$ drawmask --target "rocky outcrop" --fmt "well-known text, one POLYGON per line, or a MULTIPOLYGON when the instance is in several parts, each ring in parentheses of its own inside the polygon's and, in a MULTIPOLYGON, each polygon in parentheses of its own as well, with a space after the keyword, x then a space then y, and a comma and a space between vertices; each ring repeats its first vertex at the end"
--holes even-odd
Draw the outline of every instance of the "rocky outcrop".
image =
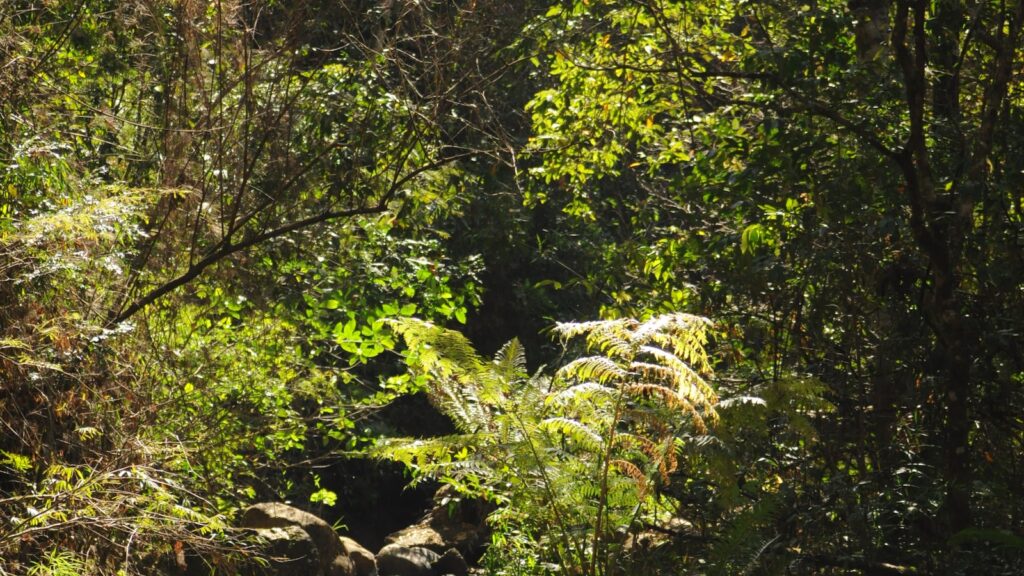
POLYGON ((463 550, 474 554, 481 543, 485 515, 476 501, 462 502, 445 488, 435 495, 435 505, 418 523, 392 535, 389 542, 375 555, 351 538, 338 536, 330 525, 315 515, 281 503, 260 503, 247 508, 241 516, 240 526, 254 531, 263 542, 265 554, 272 559, 268 573, 274 576, 468 576, 469 570, 463 550))
POLYGON ((438 553, 426 548, 415 546, 410 547, 397 544, 390 544, 383 547, 376 555, 377 568, 379 576, 436 576, 433 566, 441 557, 438 553))
POLYGON ((354 567, 356 576, 376 576, 377 572, 375 559, 375 555, 354 540, 342 535, 339 539, 345 554, 351 561, 354 567))
POLYGON ((461 555, 456 549, 449 549, 445 554, 440 555, 429 549, 415 546, 409 547, 396 544, 388 544, 377 553, 377 564, 380 576, 468 576, 469 568, 461 555))
POLYGON ((441 554, 452 548, 456 549, 462 557, 477 558, 488 537, 485 520, 490 508, 484 503, 478 500, 460 498, 450 487, 444 486, 434 496, 434 505, 417 523, 388 536, 385 543, 409 547, 420 547, 429 549, 441 554))
POLYGON ((464 558, 456 549, 452 548, 440 557, 433 565, 433 569, 438 576, 468 576, 469 572, 469 568, 464 558))
MULTIPOLYGON (((289 559, 295 564, 308 563, 311 556, 316 558, 316 570, 300 572, 294 574, 325 576, 376 576, 373 555, 350 539, 341 539, 330 525, 315 515, 281 503, 261 503, 249 507, 243 512, 240 522, 240 527, 253 529, 266 540, 270 535, 282 542, 272 546, 281 547, 287 537, 295 537, 296 543, 283 557, 289 559), (296 542, 307 539, 313 544, 311 551, 305 550, 296 542), (284 531, 274 533, 274 529, 284 531), (306 536, 301 537, 300 532, 306 536)), ((280 576, 289 576, 294 572, 283 572, 279 570, 274 573, 280 576)))
POLYGON ((268 572, 278 576, 320 576, 324 575, 316 545, 307 532, 297 526, 258 528, 254 530, 262 542, 262 552, 269 558, 268 572))

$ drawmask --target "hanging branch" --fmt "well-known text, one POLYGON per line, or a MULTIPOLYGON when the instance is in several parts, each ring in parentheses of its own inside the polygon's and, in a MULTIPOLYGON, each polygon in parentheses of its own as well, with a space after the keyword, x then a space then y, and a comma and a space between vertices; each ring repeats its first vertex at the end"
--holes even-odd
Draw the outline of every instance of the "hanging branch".
POLYGON ((270 240, 329 221, 358 216, 383 213, 389 209, 389 205, 403 186, 416 177, 424 173, 473 155, 475 152, 464 152, 447 156, 419 167, 392 181, 386 193, 374 205, 338 210, 321 212, 312 216, 285 224, 270 230, 250 235, 237 242, 233 242, 231 234, 221 239, 205 257, 193 263, 182 273, 170 280, 152 289, 121 309, 112 311, 108 318, 107 326, 113 326, 130 318, 144 308, 166 295, 198 278, 206 269, 232 255, 270 240))

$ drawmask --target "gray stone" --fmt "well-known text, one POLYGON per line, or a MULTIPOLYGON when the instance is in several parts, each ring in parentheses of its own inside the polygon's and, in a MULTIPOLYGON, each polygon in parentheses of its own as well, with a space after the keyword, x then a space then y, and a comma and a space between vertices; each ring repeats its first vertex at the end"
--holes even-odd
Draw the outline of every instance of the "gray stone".
POLYGON ((436 575, 441 576, 468 576, 469 572, 469 568, 465 560, 457 549, 451 548, 444 553, 432 566, 436 575))
POLYGON ((254 532, 262 541, 262 551, 268 557, 270 564, 269 571, 276 576, 324 576, 317 548, 314 542, 307 532, 297 526, 255 528, 254 532))
POLYGON ((435 576, 434 565, 442 556, 429 549, 416 546, 409 547, 397 544, 390 544, 383 547, 376 555, 376 561, 379 576, 435 576))
POLYGON ((444 486, 434 495, 434 505, 417 523, 389 535, 384 542, 409 547, 423 547, 428 548, 440 554, 454 547, 465 557, 476 558, 488 537, 485 517, 493 508, 481 500, 462 498, 448 486, 444 486))
POLYGON ((357 542, 349 537, 341 536, 339 539, 345 554, 352 562, 354 566, 356 576, 377 576, 377 572, 375 559, 375 555, 357 542))
POLYGON ((356 576, 354 563, 347 557, 338 536, 330 525, 315 515, 281 503, 260 503, 249 507, 242 514, 240 526, 247 528, 280 528, 295 526, 303 530, 314 543, 320 563, 320 573, 326 576, 356 576))

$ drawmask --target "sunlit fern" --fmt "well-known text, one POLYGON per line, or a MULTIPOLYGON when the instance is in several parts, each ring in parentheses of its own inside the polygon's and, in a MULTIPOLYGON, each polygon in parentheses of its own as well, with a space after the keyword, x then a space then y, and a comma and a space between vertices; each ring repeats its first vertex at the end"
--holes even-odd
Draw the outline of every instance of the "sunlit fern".
POLYGON ((428 440, 390 439, 378 445, 377 455, 405 463, 418 478, 436 478, 519 509, 542 537, 539 546, 568 569, 585 574, 605 574, 617 549, 617 537, 639 522, 658 484, 666 482, 678 464, 676 444, 683 433, 704 434, 717 420, 717 396, 709 384, 710 366, 706 350, 708 320, 691 315, 667 314, 642 322, 630 319, 560 324, 554 330, 567 341, 581 339, 588 354, 567 363, 550 378, 540 373, 528 375, 523 348, 514 340, 505 345, 491 362, 479 356, 464 336, 416 319, 399 319, 390 324, 408 345, 406 360, 413 375, 423 379, 430 401, 454 422, 460 434, 428 440))

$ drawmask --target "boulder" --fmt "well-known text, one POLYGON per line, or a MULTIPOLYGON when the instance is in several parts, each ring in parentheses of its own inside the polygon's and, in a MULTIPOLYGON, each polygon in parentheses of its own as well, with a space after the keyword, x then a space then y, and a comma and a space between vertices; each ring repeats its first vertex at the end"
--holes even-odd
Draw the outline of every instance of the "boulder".
POLYGON ((435 576, 434 565, 441 557, 438 553, 426 548, 415 546, 409 547, 397 544, 388 544, 379 551, 376 556, 378 576, 435 576))
POLYGON ((354 562, 346 555, 341 541, 331 526, 315 515, 281 503, 260 503, 249 507, 242 514, 240 526, 244 528, 261 529, 295 527, 305 532, 315 545, 320 567, 319 572, 325 576, 356 576, 354 562))
POLYGON ((388 545, 392 544, 405 547, 420 547, 427 548, 436 552, 440 552, 445 550, 450 547, 444 535, 439 531, 426 522, 421 522, 407 527, 397 532, 391 534, 384 540, 388 545))
POLYGON ((408 547, 396 544, 389 544, 380 550, 376 557, 379 576, 468 576, 469 570, 467 563, 456 549, 450 548, 442 556, 427 548, 415 546, 408 547))
POLYGON ((421 547, 430 549, 441 554, 452 548, 457 549, 463 557, 477 558, 487 538, 486 518, 491 509, 489 505, 479 500, 459 497, 449 486, 444 486, 435 493, 433 506, 417 523, 389 535, 384 542, 388 544, 396 544, 408 547, 421 547))
POLYGON ((298 526, 255 528, 254 532, 263 541, 261 546, 263 553, 270 559, 269 571, 276 576, 324 576, 317 548, 315 543, 307 532, 298 526))
POLYGON ((376 566, 375 555, 351 538, 343 536, 339 537, 344 553, 352 562, 356 576, 377 576, 377 570, 376 566))
POLYGON ((469 572, 469 568, 465 560, 458 550, 451 548, 442 555, 432 566, 437 576, 468 576, 469 572))

